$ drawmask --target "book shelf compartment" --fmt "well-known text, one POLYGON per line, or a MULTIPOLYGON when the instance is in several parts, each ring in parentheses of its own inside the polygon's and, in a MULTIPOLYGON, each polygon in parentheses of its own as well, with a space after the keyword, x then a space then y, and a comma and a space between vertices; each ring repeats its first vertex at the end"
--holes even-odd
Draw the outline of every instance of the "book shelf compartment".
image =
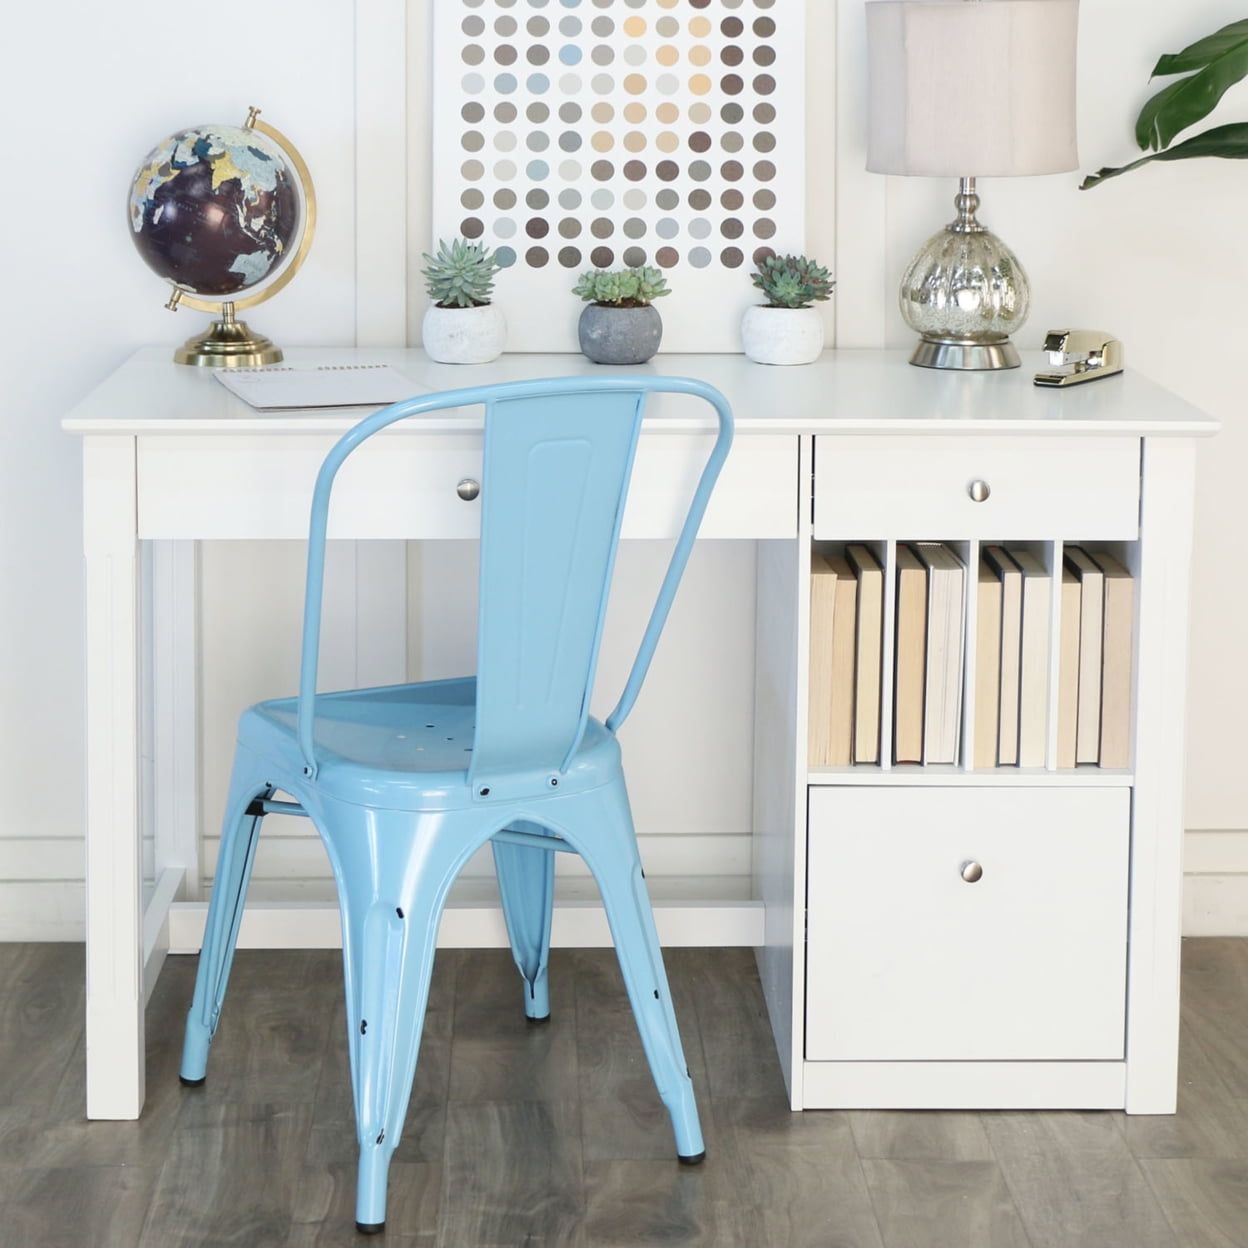
MULTIPOLYGON (((1062 577, 1066 549, 1073 545, 1093 556, 1110 555, 1123 566, 1138 587, 1139 569, 1139 542, 1064 542, 1060 540, 943 540, 936 536, 902 540, 814 541, 812 555, 842 556, 849 545, 863 545, 875 556, 883 570, 878 761, 827 765, 811 757, 808 768, 810 783, 1016 784, 1021 786, 1050 784, 1130 785, 1133 781, 1134 732, 1128 739, 1128 766, 1104 767, 1098 762, 1059 767, 1058 730, 1061 659, 1062 577), (979 651, 978 622, 979 567, 985 550, 992 545, 1034 555, 1049 580, 1047 656, 1044 711, 1044 766, 976 765, 976 659, 979 651), (897 637, 898 547, 937 541, 958 556, 964 567, 962 690, 961 722, 956 763, 898 763, 895 758, 895 692, 897 637)), ((1130 689, 1127 721, 1133 728, 1138 634, 1138 593, 1134 595, 1130 640, 1130 689)))

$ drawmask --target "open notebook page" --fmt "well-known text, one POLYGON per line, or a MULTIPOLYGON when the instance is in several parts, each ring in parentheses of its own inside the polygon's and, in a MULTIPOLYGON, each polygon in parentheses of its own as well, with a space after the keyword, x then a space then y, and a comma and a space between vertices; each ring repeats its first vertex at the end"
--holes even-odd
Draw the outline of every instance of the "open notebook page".
POLYGON ((283 366, 218 371, 213 375, 225 388, 258 410, 383 406, 428 390, 389 365, 381 364, 327 365, 303 367, 283 366))

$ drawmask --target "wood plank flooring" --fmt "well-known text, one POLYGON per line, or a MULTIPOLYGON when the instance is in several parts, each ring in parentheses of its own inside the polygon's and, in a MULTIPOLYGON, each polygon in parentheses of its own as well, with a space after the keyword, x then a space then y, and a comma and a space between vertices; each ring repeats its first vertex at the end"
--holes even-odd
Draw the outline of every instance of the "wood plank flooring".
POLYGON ((355 1155, 338 953, 318 951, 240 952, 204 1088, 184 1090, 175 1077, 196 960, 170 958, 148 1011, 148 1101, 138 1123, 87 1123, 83 1118, 83 957, 80 945, 0 945, 0 1244, 7 1248, 215 1248, 219 1246, 426 1245, 705 1245, 726 1248, 1248 1248, 1248 940, 1192 940, 1185 944, 1180 1113, 1168 1118, 1129 1118, 1117 1113, 788 1112, 752 955, 743 950, 671 950, 668 967, 707 1139, 708 1162, 695 1170, 677 1166, 611 950, 556 951, 552 958, 553 1021, 540 1029, 524 1025, 518 977, 505 951, 440 952, 409 1120, 391 1172, 388 1230, 383 1241, 359 1240, 353 1230, 355 1155))

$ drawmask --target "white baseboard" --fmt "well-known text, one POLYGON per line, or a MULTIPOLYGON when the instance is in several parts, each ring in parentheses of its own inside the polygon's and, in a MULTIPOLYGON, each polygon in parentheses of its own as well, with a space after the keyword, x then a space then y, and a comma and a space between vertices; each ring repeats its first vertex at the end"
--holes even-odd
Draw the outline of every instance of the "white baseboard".
POLYGON ((1248 936, 1248 829, 1230 830, 1189 830, 1185 837, 1185 870, 1183 912, 1183 931, 1185 936, 1248 936))
POLYGON ((0 942, 82 942, 85 937, 85 888, 82 880, 0 880, 0 942))
MULTIPOLYGON (((1185 936, 1248 936, 1248 829, 1229 830, 1188 830, 1185 839, 1185 864, 1183 930, 1185 936)), ((0 942, 37 941, 80 941, 84 939, 84 887, 80 880, 9 879, 0 881, 0 942)), ((721 940, 730 934, 745 936, 754 921, 744 908, 729 919, 728 930, 718 933, 721 940)), ((492 930, 487 942, 497 934, 492 930)))
MULTIPOLYGON (((660 939, 664 946, 758 946, 763 939, 763 903, 752 901, 699 902, 654 900, 653 906, 660 939)), ((237 942, 239 948, 341 948, 341 933, 337 905, 321 903, 259 902, 246 906, 237 942)), ((451 903, 444 912, 438 936, 439 947, 466 948, 505 948, 509 940, 498 904, 451 903)), ((557 947, 610 947, 612 940, 605 913, 599 902, 556 899, 552 928, 552 944, 557 947)), ((170 910, 169 948, 171 953, 196 953, 201 947, 207 903, 175 903, 170 910)))

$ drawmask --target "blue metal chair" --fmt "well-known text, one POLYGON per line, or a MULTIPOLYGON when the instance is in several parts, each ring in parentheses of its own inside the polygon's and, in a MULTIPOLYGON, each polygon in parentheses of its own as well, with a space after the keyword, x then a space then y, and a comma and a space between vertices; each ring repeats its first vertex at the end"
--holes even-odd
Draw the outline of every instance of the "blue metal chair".
POLYGON ((367 1234, 384 1229, 388 1166, 400 1138, 413 1081, 441 912, 456 873, 490 840, 514 959, 524 980, 524 1014, 535 1022, 549 1017, 547 974, 556 851, 580 853, 599 884, 625 983, 657 1089, 671 1116, 679 1161, 694 1165, 705 1157, 695 1099, 679 1035, 633 828, 616 737, 640 690, 733 434, 731 412, 722 394, 694 380, 654 377, 534 381, 445 392, 396 403, 364 419, 332 448, 317 477, 312 505, 298 698, 262 702, 242 714, 220 853, 179 1073, 189 1086, 204 1082, 209 1047, 219 1019, 263 816, 278 811, 310 816, 327 850, 340 897, 350 1057, 359 1146, 356 1227, 367 1234), (486 408, 477 675, 467 678, 317 695, 316 682, 328 513, 334 478, 347 457, 373 434, 401 420, 432 411, 481 404, 486 408), (715 407, 720 426, 619 703, 603 724, 588 711, 618 539, 646 398, 656 392, 695 395, 715 407))

